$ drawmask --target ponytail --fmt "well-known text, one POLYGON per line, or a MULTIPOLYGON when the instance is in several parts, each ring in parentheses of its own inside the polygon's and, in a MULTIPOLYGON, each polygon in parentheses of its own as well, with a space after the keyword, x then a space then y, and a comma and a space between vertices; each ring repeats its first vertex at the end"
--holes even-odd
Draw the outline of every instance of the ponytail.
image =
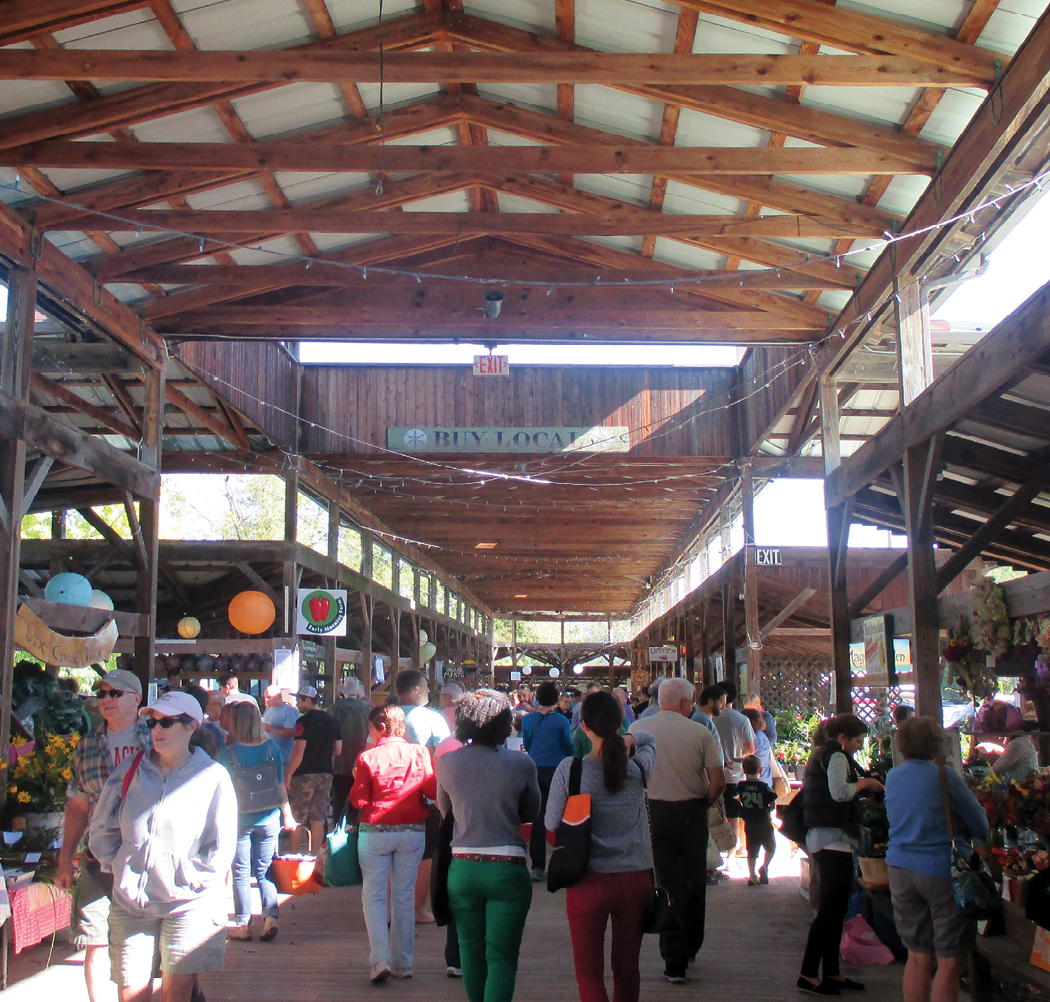
POLYGON ((597 692, 586 696, 581 707, 581 716, 588 729, 596 736, 602 739, 600 758, 603 765, 604 784, 609 793, 617 793, 623 790, 627 772, 628 756, 626 745, 620 733, 623 716, 622 707, 619 701, 608 692, 597 692))

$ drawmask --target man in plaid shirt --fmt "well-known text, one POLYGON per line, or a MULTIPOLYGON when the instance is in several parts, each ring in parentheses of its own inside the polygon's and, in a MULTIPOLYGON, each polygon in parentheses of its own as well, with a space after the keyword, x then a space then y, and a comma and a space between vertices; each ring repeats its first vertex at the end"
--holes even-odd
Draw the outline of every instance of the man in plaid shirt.
POLYGON ((85 949, 85 976, 90 1002, 98 1002, 109 997, 110 966, 108 957, 110 888, 96 861, 86 851, 82 859, 79 876, 74 883, 73 859, 87 830, 96 803, 111 772, 127 756, 152 747, 149 730, 137 713, 143 696, 141 682, 132 672, 115 669, 104 675, 97 684, 100 711, 104 723, 85 737, 77 747, 67 791, 67 804, 64 817, 62 846, 59 855, 55 885, 64 889, 74 888, 73 913, 74 944, 85 949))

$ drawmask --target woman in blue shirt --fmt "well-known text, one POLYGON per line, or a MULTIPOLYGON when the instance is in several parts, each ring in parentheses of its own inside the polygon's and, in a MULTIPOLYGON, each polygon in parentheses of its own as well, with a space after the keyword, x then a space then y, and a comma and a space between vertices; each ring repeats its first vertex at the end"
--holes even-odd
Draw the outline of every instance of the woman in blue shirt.
MULTIPOLYGON (((904 1002, 955 1002, 966 955, 975 933, 975 922, 960 915, 955 903, 951 877, 951 839, 946 823, 939 766, 933 760, 943 748, 944 735, 941 726, 930 717, 914 717, 901 722, 897 732, 897 746, 905 762, 888 772, 885 796, 890 832, 887 859, 894 916, 898 932, 909 952, 904 978, 904 1002)), ((953 827, 957 838, 981 837, 988 834, 987 814, 955 770, 945 769, 953 827)))
POLYGON ((240 811, 237 845, 232 870, 236 923, 226 932, 229 939, 250 940, 251 901, 250 884, 253 874, 258 884, 262 906, 263 926, 259 939, 272 942, 278 932, 278 907, 276 887, 266 875, 277 851, 280 828, 293 831, 297 824, 291 812, 284 777, 283 757, 276 743, 264 734, 262 717, 256 703, 247 700, 226 706, 229 729, 228 739, 220 753, 220 762, 230 771, 238 797, 240 811), (263 778, 245 783, 244 777, 248 775, 263 778))
POLYGON ((537 777, 542 799, 542 808, 539 816, 532 826, 530 849, 533 881, 539 882, 545 879, 547 843, 543 820, 554 773, 562 759, 573 754, 572 734, 569 721, 556 711, 559 695, 555 682, 545 681, 536 690, 537 711, 528 714, 522 719, 521 731, 524 747, 537 766, 537 777))

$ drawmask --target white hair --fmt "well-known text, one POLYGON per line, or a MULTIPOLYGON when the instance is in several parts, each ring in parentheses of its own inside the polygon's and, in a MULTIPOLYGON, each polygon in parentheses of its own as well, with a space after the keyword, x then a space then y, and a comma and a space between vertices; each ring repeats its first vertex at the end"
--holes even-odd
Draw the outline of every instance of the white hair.
POLYGON ((695 696, 695 689, 693 683, 686 679, 680 678, 669 678, 662 681, 658 690, 658 702, 661 709, 676 707, 684 699, 692 700, 695 696))
POLYGON ((347 698, 364 695, 364 687, 362 682, 356 676, 349 676, 341 682, 339 688, 343 696, 347 698))
POLYGON ((462 687, 456 683, 452 683, 451 682, 443 685, 440 693, 449 695, 454 700, 461 698, 464 694, 462 687))

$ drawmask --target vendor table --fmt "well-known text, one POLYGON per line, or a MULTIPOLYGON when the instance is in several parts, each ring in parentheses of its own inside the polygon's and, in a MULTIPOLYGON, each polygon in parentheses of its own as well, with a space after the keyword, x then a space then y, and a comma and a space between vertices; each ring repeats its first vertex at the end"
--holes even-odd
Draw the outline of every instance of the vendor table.
POLYGON ((71 919, 71 896, 69 892, 61 890, 48 883, 32 883, 22 887, 10 889, 6 892, 10 905, 10 916, 0 929, 0 991, 7 987, 9 950, 12 945, 15 954, 68 927, 71 919))

